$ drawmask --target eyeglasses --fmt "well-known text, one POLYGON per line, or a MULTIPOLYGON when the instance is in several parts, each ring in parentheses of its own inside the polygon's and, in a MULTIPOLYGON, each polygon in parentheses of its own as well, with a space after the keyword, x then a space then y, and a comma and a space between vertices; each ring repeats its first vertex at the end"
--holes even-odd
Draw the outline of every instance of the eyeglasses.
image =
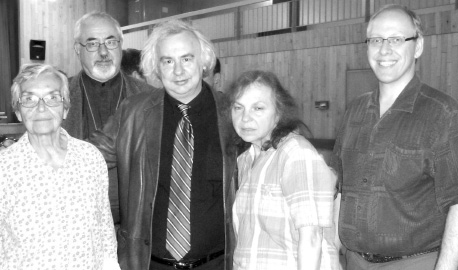
POLYGON ((97 41, 90 41, 85 44, 79 43, 81 46, 85 47, 88 52, 93 52, 97 51, 100 46, 104 44, 108 50, 112 50, 118 48, 119 42, 121 41, 117 40, 107 40, 102 43, 101 43, 97 41))
POLYGON ((50 94, 41 98, 37 96, 33 95, 25 95, 20 97, 19 103, 24 107, 28 108, 32 108, 38 105, 39 101, 42 100, 46 105, 50 107, 54 107, 58 106, 63 103, 64 98, 59 94, 50 94))
POLYGON ((386 40, 390 46, 399 46, 405 43, 406 41, 415 40, 419 37, 417 36, 406 38, 401 36, 397 36, 395 37, 390 37, 386 38, 378 37, 367 38, 365 42, 369 45, 375 47, 380 47, 382 46, 384 41, 386 40))

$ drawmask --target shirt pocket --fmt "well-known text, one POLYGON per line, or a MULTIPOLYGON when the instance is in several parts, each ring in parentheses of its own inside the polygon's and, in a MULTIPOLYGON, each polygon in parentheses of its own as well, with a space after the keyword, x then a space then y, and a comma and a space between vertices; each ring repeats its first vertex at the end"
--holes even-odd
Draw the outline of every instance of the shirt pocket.
POLYGON ((280 185, 272 184, 262 184, 260 188, 260 193, 259 210, 258 210, 260 226, 266 231, 275 232, 279 233, 284 231, 284 226, 283 221, 285 215, 289 215, 289 213, 285 213, 287 210, 285 206, 285 200, 283 195, 282 190, 280 185))
POLYGON ((369 142, 371 127, 372 125, 370 120, 372 116, 369 114, 358 115, 352 120, 348 123, 344 130, 345 130, 342 140, 342 150, 346 150, 351 152, 355 151, 358 152, 366 148, 369 142))
POLYGON ((408 191, 413 189, 418 183, 422 179, 431 174, 433 165, 433 161, 430 157, 430 151, 419 149, 408 149, 402 148, 391 143, 386 150, 382 166, 382 173, 381 177, 387 191, 408 191))

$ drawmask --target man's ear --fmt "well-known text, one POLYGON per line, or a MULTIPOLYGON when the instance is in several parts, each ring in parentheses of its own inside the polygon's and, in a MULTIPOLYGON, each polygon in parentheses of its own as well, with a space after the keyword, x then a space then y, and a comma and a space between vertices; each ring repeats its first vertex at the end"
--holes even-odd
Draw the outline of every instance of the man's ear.
POLYGON ((79 51, 79 44, 75 43, 74 44, 74 48, 75 52, 79 57, 80 52, 79 51))
POLYGON ((422 55, 423 49, 424 40, 423 37, 418 37, 416 41, 415 49, 415 53, 414 55, 415 59, 417 59, 422 55))

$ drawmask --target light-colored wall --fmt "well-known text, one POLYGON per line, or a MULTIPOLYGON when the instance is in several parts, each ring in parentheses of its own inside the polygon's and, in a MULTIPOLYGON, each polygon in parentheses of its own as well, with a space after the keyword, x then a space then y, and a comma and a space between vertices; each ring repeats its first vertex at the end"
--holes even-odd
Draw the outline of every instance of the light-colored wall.
POLYGON ((46 57, 44 63, 53 64, 71 76, 77 73, 81 68, 79 62, 73 49, 73 31, 75 22, 86 13, 92 11, 106 11, 105 1, 95 0, 79 0, 75 1, 59 0, 52 1, 46 0, 20 0, 20 5, 19 9, 20 17, 20 64, 35 62, 35 60, 30 60, 29 47, 29 43, 31 39, 46 40, 46 57))
POLYGON ((122 0, 44 0, 19 0, 20 27, 20 64, 35 62, 42 62, 54 65, 56 66, 71 76, 77 73, 81 68, 79 61, 73 49, 73 40, 74 26, 77 20, 86 13, 93 11, 104 11, 110 14, 120 22, 121 26, 127 24, 127 2, 122 0), (29 45, 31 39, 46 41, 46 57, 44 61, 30 60, 29 45))

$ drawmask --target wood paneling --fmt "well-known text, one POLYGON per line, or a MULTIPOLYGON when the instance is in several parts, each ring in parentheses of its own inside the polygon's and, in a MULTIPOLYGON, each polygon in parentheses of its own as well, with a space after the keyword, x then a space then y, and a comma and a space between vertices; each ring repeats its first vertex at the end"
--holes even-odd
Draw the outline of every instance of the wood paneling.
POLYGON ((233 12, 214 16, 208 18, 196 19, 191 22, 193 26, 198 29, 208 37, 212 37, 212 39, 217 39, 231 37, 235 37, 235 31, 234 27, 235 23, 235 17, 233 12))
POLYGON ((20 64, 38 61, 30 60, 29 51, 29 43, 30 39, 46 40, 46 58, 44 62, 56 66, 71 76, 77 73, 81 68, 79 61, 73 49, 73 41, 74 25, 77 20, 86 13, 92 11, 106 11, 105 1, 95 0, 80 0, 76 1, 58 0, 53 1, 43 0, 20 0, 20 64))
MULTIPOLYGON (((255 69, 269 70, 276 73, 285 87, 290 91, 297 101, 300 108, 301 117, 311 129, 315 137, 331 139, 335 137, 339 122, 345 111, 347 94, 352 95, 346 92, 346 74, 347 70, 370 69, 367 61, 366 46, 363 42, 366 36, 366 30, 367 22, 344 25, 336 25, 328 27, 315 28, 307 31, 233 41, 219 42, 215 43, 222 66, 223 82, 223 89, 227 88, 232 81, 242 72, 255 69), (316 100, 330 100, 330 110, 323 111, 313 108, 316 100)), ((417 71, 423 81, 436 88, 449 94, 458 100, 458 41, 458 32, 454 25, 458 19, 458 14, 454 9, 454 5, 448 0, 444 8, 443 1, 435 1, 441 6, 432 6, 426 2, 421 2, 418 6, 423 8, 418 11, 423 22, 427 28, 427 34, 424 41, 424 51, 417 64, 417 71)))
MULTIPOLYGON (((454 8, 456 0, 370 0, 368 8, 366 0, 300 0, 301 15, 300 22, 308 27, 308 31, 261 37, 255 37, 258 32, 281 29, 289 23, 290 12, 288 3, 283 3, 272 6, 245 10, 241 19, 244 33, 254 33, 252 38, 219 42, 215 44, 222 65, 223 87, 227 87, 241 72, 252 69, 262 69, 274 71, 283 83, 292 93, 299 103, 301 116, 318 138, 335 138, 335 130, 345 110, 346 104, 346 70, 369 68, 366 57, 366 48, 364 43, 366 28, 364 21, 366 9, 372 11, 387 3, 401 3, 417 10, 427 29, 423 54, 418 63, 418 72, 425 82, 458 98, 458 26, 458 15, 454 8), (330 109, 325 111, 314 109, 314 102, 318 100, 330 100, 330 109)), ((105 1, 92 0, 67 1, 63 0, 20 0, 21 25, 20 36, 20 53, 21 63, 30 62, 28 46, 30 39, 47 40, 46 62, 57 66, 72 76, 81 69, 73 49, 73 29, 75 21, 90 10, 106 10, 105 1)), ((193 22, 208 36, 226 34, 231 38, 234 34, 234 26, 229 25, 237 20, 231 12, 217 14, 215 21, 201 17, 193 22), (209 25, 217 26, 217 31, 213 28, 205 28, 209 25)), ((125 47, 142 48, 146 37, 146 31, 126 35, 125 47)))
POLYGON ((183 12, 189 12, 208 8, 213 7, 219 6, 231 3, 239 2, 241 0, 183 0, 183 5, 184 9, 183 12))
POLYGON ((141 50, 143 49, 144 43, 147 39, 148 35, 148 30, 139 30, 141 31, 132 32, 124 34, 124 36, 123 49, 132 48, 136 49, 141 50))
POLYGON ((323 23, 341 20, 353 19, 356 18, 363 17, 365 12, 365 0, 299 0, 300 12, 299 16, 300 25, 307 25, 323 23))

